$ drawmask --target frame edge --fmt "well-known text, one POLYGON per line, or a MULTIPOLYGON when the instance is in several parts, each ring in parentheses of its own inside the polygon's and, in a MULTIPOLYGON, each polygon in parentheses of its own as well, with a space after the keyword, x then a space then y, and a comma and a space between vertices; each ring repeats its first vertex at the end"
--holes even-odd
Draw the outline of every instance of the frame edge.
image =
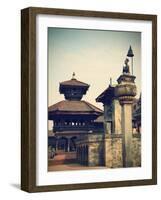
POLYGON ((29 9, 24 9, 22 10, 21 11, 21 189, 25 191, 29 191, 29 168, 28 170, 29 162, 29 151, 28 153, 29 145, 29 140, 28 136, 29 128, 29 106, 28 102, 29 94, 29 72, 28 68, 29 62, 29 9))
POLYGON ((149 15, 129 13, 114 13, 110 12, 71 10, 61 9, 30 7, 21 10, 21 189, 27 192, 36 192, 55 191, 70 190, 87 189, 91 189, 113 187, 120 187, 144 185, 153 185, 157 184, 157 144, 157 114, 156 116, 157 108, 157 43, 157 15, 149 15), (120 18, 125 19, 135 19, 136 15, 138 20, 148 20, 152 21, 152 44, 153 56, 152 61, 153 91, 153 95, 155 98, 152 103, 152 115, 153 120, 152 125, 154 129, 153 130, 152 148, 153 152, 152 157, 152 179, 147 180, 125 181, 98 183, 75 184, 63 185, 56 185, 36 186, 36 146, 35 148, 36 140, 36 125, 33 124, 36 122, 36 14, 53 14, 62 15, 78 16, 105 17, 109 17, 118 19, 120 18), (73 12, 75 14, 70 14, 73 12), (131 17, 129 18, 129 14, 131 17))
POLYGON ((36 185, 36 141, 36 85, 36 31, 36 25, 35 20, 36 18, 34 14, 35 13, 31 13, 31 8, 21 9, 21 189, 28 192, 32 192, 36 185))

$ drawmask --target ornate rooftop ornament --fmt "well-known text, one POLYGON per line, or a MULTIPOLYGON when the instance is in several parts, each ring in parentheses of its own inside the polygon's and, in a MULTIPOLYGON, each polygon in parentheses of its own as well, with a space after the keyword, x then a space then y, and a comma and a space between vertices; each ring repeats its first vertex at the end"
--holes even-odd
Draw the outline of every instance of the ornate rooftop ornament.
POLYGON ((133 57, 134 56, 133 51, 131 47, 131 45, 130 45, 127 55, 127 57, 133 57))
POLYGON ((112 86, 112 78, 110 76, 110 86, 112 86))
POLYGON ((75 72, 73 72, 72 77, 72 79, 75 79, 75 72))
POLYGON ((126 56, 131 58, 131 70, 133 76, 133 59, 134 55, 133 51, 131 47, 131 44, 130 46, 127 54, 128 55, 126 56))

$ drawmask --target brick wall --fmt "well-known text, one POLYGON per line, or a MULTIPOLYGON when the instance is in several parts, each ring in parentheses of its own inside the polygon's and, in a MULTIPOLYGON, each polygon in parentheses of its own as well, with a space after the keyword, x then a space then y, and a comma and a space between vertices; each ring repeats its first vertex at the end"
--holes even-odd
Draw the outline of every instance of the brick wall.
MULTIPOLYGON (((104 137, 103 135, 95 134, 94 134, 84 137, 84 139, 80 141, 79 145, 85 146, 84 145, 88 146, 88 166, 105 166, 108 168, 119 168, 123 167, 123 163, 122 146, 122 134, 108 134, 104 137)), ((139 134, 134 134, 132 140, 132 155, 133 167, 137 167, 141 166, 141 135, 139 134)))

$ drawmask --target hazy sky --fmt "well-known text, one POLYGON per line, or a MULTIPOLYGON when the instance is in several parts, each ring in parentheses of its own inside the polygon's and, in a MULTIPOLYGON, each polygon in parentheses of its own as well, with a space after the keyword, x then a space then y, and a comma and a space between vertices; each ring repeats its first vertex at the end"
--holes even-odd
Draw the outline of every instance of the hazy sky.
POLYGON ((101 103, 96 103, 95 98, 107 88, 109 84, 110 76, 114 84, 118 83, 116 81, 119 76, 122 72, 122 70, 129 46, 131 45, 134 53, 134 74, 136 77, 136 82, 138 93, 138 97, 141 90, 141 33, 135 32, 122 32, 114 31, 92 30, 53 28, 53 27, 48 29, 48 93, 49 95, 48 99, 49 105, 53 104, 64 99, 64 96, 59 94, 59 83, 63 81, 68 80, 72 78, 72 73, 75 72, 77 79, 83 82, 90 84, 90 87, 87 93, 83 99, 95 105, 100 108, 103 108, 101 103))

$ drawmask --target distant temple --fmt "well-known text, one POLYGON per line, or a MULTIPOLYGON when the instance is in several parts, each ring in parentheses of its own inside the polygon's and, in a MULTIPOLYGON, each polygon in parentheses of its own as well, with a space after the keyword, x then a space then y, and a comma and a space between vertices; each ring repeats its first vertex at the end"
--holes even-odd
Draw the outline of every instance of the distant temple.
MULTIPOLYGON (((59 88, 60 94, 64 94, 65 100, 59 102, 53 105, 48 108, 48 119, 53 121, 53 130, 48 133, 48 146, 54 149, 56 155, 65 155, 63 160, 57 161, 51 161, 54 164, 68 163, 73 162, 88 166, 105 166, 109 168, 122 167, 130 167, 141 166, 141 95, 138 100, 135 98, 136 94, 135 76, 130 73, 130 67, 128 64, 129 60, 126 58, 122 73, 117 80, 118 84, 112 86, 112 80, 106 89, 96 98, 96 102, 101 102, 104 106, 104 111, 86 101, 82 100, 83 95, 85 95, 89 88, 89 85, 77 80, 74 72, 72 79, 60 83, 59 88)), ((133 54, 131 45, 127 56, 133 58, 133 54)), ((48 159, 50 160, 50 154, 48 159)))

